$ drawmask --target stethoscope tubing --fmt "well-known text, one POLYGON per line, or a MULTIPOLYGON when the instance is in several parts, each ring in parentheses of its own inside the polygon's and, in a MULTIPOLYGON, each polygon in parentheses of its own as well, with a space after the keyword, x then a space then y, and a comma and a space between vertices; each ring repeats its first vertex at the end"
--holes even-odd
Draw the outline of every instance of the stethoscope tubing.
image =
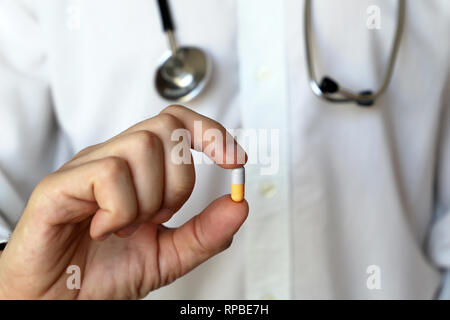
POLYGON ((368 94, 359 94, 344 88, 339 88, 338 93, 337 91, 338 96, 324 92, 316 79, 316 75, 314 67, 314 63, 312 54, 311 37, 311 23, 312 9, 311 0, 305 0, 304 15, 304 35, 306 58, 308 78, 309 84, 314 94, 319 97, 333 103, 344 103, 355 102, 360 103, 371 102, 375 102, 379 97, 385 93, 391 81, 398 54, 400 47, 401 41, 403 34, 406 8, 405 0, 399 0, 397 15, 397 23, 395 35, 391 48, 391 52, 389 62, 385 74, 384 79, 380 87, 376 92, 368 94))
POLYGON ((167 37, 170 51, 165 53, 160 62, 156 71, 154 81, 155 89, 161 97, 169 101, 178 102, 186 102, 190 101, 203 92, 211 78, 212 70, 212 62, 210 57, 207 52, 199 48, 191 46, 178 46, 175 35, 175 28, 168 0, 157 0, 161 18, 163 30, 167 37))
MULTIPOLYGON (((364 91, 359 93, 342 87, 333 79, 326 77, 319 84, 316 79, 316 72, 314 66, 311 41, 312 33, 311 21, 312 11, 312 0, 305 0, 304 9, 304 36, 307 71, 309 85, 315 95, 329 102, 338 103, 347 103, 354 102, 362 106, 372 106, 379 97, 385 93, 392 79, 394 69, 397 59, 403 34, 406 8, 405 0, 398 0, 397 17, 397 25, 390 52, 390 56, 382 84, 377 91, 364 91)), ((163 30, 167 36, 172 57, 177 55, 178 47, 175 37, 175 29, 169 5, 167 0, 157 0, 161 18, 163 30)), ((200 85, 192 94, 188 94, 186 99, 190 99, 198 94, 199 90, 203 91, 204 85, 200 85)), ((180 101, 184 97, 177 97, 176 100, 180 101)), ((205 75, 211 75, 209 70, 205 75)))

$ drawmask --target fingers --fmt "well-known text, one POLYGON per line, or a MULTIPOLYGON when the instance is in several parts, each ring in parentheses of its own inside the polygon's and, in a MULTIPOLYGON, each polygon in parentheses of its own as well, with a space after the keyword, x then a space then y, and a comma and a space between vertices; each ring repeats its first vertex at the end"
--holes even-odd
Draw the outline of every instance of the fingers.
MULTIPOLYGON (((138 214, 136 220, 132 224, 138 224, 150 219, 160 211, 163 203, 165 180, 164 176, 165 172, 165 167, 164 150, 161 140, 154 134, 148 131, 136 131, 107 142, 72 161, 71 167, 99 159, 110 157, 118 157, 125 160, 129 166, 137 195, 138 205, 138 214)), ((120 236, 127 236, 134 229, 127 229, 128 233, 118 234, 120 236)))
MULTIPOLYGON (((170 106, 164 110, 156 117, 143 121, 104 143, 93 146, 83 150, 70 162, 60 169, 60 173, 74 169, 85 164, 111 158, 118 158, 123 160, 127 166, 133 190, 127 194, 134 193, 136 198, 136 209, 135 220, 130 222, 124 230, 119 230, 116 234, 120 236, 130 236, 141 223, 148 221, 159 224, 169 220, 174 213, 178 211, 191 195, 195 182, 195 171, 190 150, 191 146, 197 150, 202 151, 224 168, 233 168, 241 166, 245 163, 246 157, 245 153, 223 126, 212 120, 182 106, 170 106), (179 150, 188 161, 176 161, 179 150), (175 132, 181 132, 182 139, 178 140, 173 138, 175 132)), ((109 216, 100 210, 93 220, 100 226, 100 216, 109 216)), ((96 227, 92 230, 95 237, 99 237, 97 228, 103 230, 105 227, 96 227)), ((99 208, 104 209, 98 201, 99 208)), ((108 230, 115 229, 109 226, 108 230)))
POLYGON ((157 116, 139 123, 101 145, 97 145, 81 151, 68 167, 103 157, 112 156, 120 157, 128 161, 135 184, 138 197, 139 211, 137 223, 150 219, 155 223, 161 223, 170 219, 174 213, 178 211, 190 196, 195 184, 195 171, 190 151, 190 147, 203 151, 224 168, 232 168, 240 166, 246 161, 246 154, 222 125, 187 108, 180 106, 170 106, 157 116), (153 179, 150 170, 161 172, 160 166, 149 166, 152 161, 144 154, 152 154, 161 151, 151 147, 152 143, 152 134, 160 140, 163 151, 163 160, 164 181, 162 191, 162 202, 159 210, 153 210, 159 199, 154 186, 160 179, 153 179), (179 149, 183 152, 185 161, 179 162, 177 158, 179 149), (182 141, 175 140, 173 134, 181 131, 182 141))
POLYGON ((172 134, 178 130, 185 130, 182 122, 177 118, 169 114, 162 114, 146 121, 144 125, 137 125, 126 133, 145 130, 149 130, 159 137, 162 142, 164 153, 164 166, 165 174, 164 197, 159 217, 155 217, 155 220, 166 221, 187 201, 194 187, 195 181, 195 170, 190 151, 190 142, 185 139, 181 141, 173 141, 172 134), (178 162, 173 157, 173 150, 177 148, 177 145, 184 145, 184 150, 189 161, 185 162, 178 162))
POLYGON ((189 141, 172 141, 171 136, 175 130, 184 129, 182 123, 176 118, 168 114, 164 114, 146 121, 146 130, 138 130, 138 127, 127 131, 101 145, 94 148, 73 160, 65 169, 93 160, 111 156, 121 157, 128 162, 131 170, 138 196, 139 212, 137 223, 149 220, 155 223, 161 223, 169 220, 181 207, 188 199, 194 187, 195 181, 195 170, 190 151, 189 141), (186 163, 175 163, 172 158, 172 150, 179 144, 186 145, 185 149, 190 160, 186 163))
POLYGON ((220 123, 193 111, 183 106, 177 105, 171 105, 163 110, 159 116, 139 123, 126 131, 145 130, 154 130, 154 120, 165 115, 170 115, 174 118, 188 131, 191 138, 191 147, 198 151, 203 152, 217 164, 226 169, 230 169, 243 166, 247 160, 247 156, 245 152, 242 148, 220 123))
POLYGON ((136 219, 138 210, 136 193, 128 164, 125 160, 117 157, 109 157, 90 162, 77 167, 53 174, 45 178, 36 189, 36 197, 32 196, 29 203, 38 209, 29 211, 35 213, 35 218, 42 219, 48 224, 53 225, 76 223, 85 219, 94 214, 90 228, 90 234, 93 239, 100 239, 129 225, 136 219))
POLYGON ((177 229, 165 229, 161 231, 159 238, 160 247, 159 259, 162 285, 167 284, 182 276, 206 260, 218 253, 226 249, 231 243, 233 236, 238 230, 247 218, 249 209, 246 201, 240 203, 236 203, 231 200, 229 196, 223 196, 213 202, 201 213, 193 218, 181 227, 177 229))

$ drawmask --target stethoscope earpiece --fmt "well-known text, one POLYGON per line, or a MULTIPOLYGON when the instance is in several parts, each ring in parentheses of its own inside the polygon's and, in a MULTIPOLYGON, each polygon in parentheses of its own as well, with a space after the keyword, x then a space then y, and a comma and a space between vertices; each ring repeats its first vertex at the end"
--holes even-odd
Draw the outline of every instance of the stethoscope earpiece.
POLYGON ((321 96, 325 96, 328 101, 337 102, 354 102, 358 105, 362 107, 369 107, 373 106, 375 102, 374 95, 373 91, 369 90, 362 91, 358 94, 352 93, 348 90, 341 90, 339 84, 333 79, 327 76, 325 76, 321 81, 319 87, 321 92, 321 96), (338 94, 337 95, 342 95, 341 99, 335 97, 334 99, 330 96, 338 94))
MULTIPOLYGON (((369 98, 370 99, 361 100, 361 99, 356 101, 357 105, 361 107, 372 107, 375 103, 375 99, 369 98)), ((373 91, 367 90, 368 91, 363 91, 358 94, 362 97, 369 97, 374 95, 373 91)))
POLYGON ((335 93, 339 91, 339 86, 336 81, 335 81, 329 77, 324 77, 321 82, 319 87, 324 94, 331 94, 335 93))

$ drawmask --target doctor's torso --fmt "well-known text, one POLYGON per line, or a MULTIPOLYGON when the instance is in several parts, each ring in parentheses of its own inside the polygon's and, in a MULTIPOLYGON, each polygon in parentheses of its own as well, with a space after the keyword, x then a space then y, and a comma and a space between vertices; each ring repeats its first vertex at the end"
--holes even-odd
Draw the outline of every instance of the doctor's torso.
MULTIPOLYGON (((171 0, 178 43, 200 47, 209 53, 213 62, 213 76, 204 93, 186 105, 232 129, 279 130, 279 169, 275 174, 261 175, 261 162, 250 163, 247 170, 247 194, 251 215, 229 250, 212 259, 175 283, 149 295, 158 298, 432 298, 441 277, 433 261, 424 250, 433 220, 435 175, 444 108, 449 108, 445 90, 448 80, 449 52, 448 38, 450 5, 447 1, 407 1, 407 20, 398 59, 389 88, 372 109, 364 109, 352 104, 333 105, 315 98, 308 85, 303 38, 303 1, 251 1, 171 0), (383 281, 381 290, 372 290, 367 287, 368 266, 380 267, 383 281), (441 41, 436 34, 446 34, 441 41)), ((48 133, 45 128, 54 120, 61 134, 49 149, 32 151, 28 161, 48 159, 42 153, 60 153, 61 160, 87 146, 106 140, 138 122, 157 114, 170 103, 160 98, 154 88, 154 73, 168 45, 162 30, 156 0, 43 0, 23 2, 31 6, 40 28, 32 33, 33 42, 43 45, 40 52, 24 44, 25 53, 11 58, 11 64, 23 73, 42 63, 33 76, 40 79, 43 93, 30 91, 37 104, 52 103, 52 117, 41 120, 37 106, 30 114, 30 141, 48 133)), ((313 1, 314 55, 319 73, 334 75, 347 87, 364 90, 378 87, 382 81, 396 23, 396 1, 323 1, 313 1), (374 4, 381 8, 381 29, 367 29, 367 7, 374 4)), ((191 198, 168 225, 179 225, 200 211, 213 199, 229 191, 229 177, 225 170, 200 163, 196 168, 197 183, 191 198)), ((21 170, 5 166, 24 198, 40 176, 48 173, 43 170, 27 178, 25 159, 21 170)), ((11 139, 19 139, 19 133, 14 133, 11 139)), ((28 27, 24 26, 19 31, 26 33, 28 27)))

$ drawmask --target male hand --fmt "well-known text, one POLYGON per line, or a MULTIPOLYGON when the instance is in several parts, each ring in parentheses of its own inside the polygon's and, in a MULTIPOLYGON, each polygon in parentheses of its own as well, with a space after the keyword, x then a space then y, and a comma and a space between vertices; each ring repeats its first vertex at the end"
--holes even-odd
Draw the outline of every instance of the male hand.
POLYGON ((234 203, 228 195, 215 200, 199 214, 178 229, 169 229, 161 225, 172 217, 190 197, 195 181, 195 171, 193 163, 175 164, 172 158, 172 148, 181 142, 171 140, 172 132, 177 129, 187 129, 194 141, 202 141, 202 137, 194 137, 194 121, 201 121, 203 130, 216 129, 223 133, 224 141, 213 146, 207 141, 192 146, 199 151, 203 151, 222 167, 228 169, 240 167, 235 155, 244 152, 220 124, 181 106, 170 106, 157 116, 137 124, 119 135, 103 143, 86 148, 56 172, 43 179, 32 193, 26 208, 7 246, 0 257, 0 298, 25 299, 129 299, 142 298, 151 291, 172 282, 230 245, 233 237, 248 216, 248 206, 246 202, 234 203), (69 265, 77 265, 81 271, 81 289, 69 290, 66 283, 69 276, 66 272, 69 265), (225 140, 227 135, 232 144, 232 153, 225 140))

